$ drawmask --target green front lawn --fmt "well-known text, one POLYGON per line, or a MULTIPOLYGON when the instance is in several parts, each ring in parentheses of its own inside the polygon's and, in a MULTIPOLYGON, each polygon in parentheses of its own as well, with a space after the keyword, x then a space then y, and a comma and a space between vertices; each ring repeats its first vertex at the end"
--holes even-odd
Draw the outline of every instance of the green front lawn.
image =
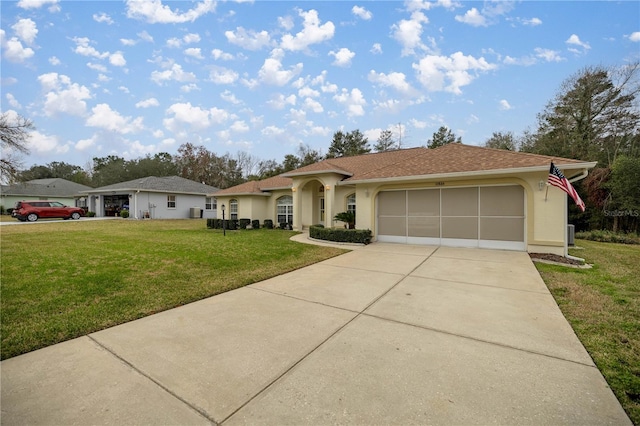
POLYGON ((296 243, 288 240, 295 232, 275 230, 227 231, 224 237, 222 231, 206 229, 205 220, 91 221, 80 221, 7 226, 1 228, 0 302, 1 358, 4 359, 191 302, 281 274, 341 254, 346 250, 296 243))
POLYGON ((640 246, 579 240, 576 244, 584 250, 571 250, 571 254, 586 259, 587 263, 594 264, 593 270, 580 270, 557 266, 537 264, 538 269, 565 316, 600 370, 634 424, 640 425, 640 246))

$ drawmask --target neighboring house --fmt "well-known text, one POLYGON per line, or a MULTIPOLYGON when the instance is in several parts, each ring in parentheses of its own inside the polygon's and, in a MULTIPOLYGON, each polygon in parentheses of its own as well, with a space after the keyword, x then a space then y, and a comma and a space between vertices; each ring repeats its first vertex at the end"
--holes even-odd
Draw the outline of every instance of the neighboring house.
POLYGON ((0 204, 6 209, 14 207, 17 201, 28 200, 46 200, 57 201, 69 206, 82 207, 86 207, 87 195, 80 192, 87 190, 91 190, 91 187, 60 178, 49 178, 47 179, 38 179, 11 185, 2 185, 0 189, 0 204))
POLYGON ((216 201, 214 195, 218 188, 177 176, 161 177, 151 176, 83 191, 88 198, 89 211, 95 212, 97 217, 112 216, 118 215, 121 210, 126 209, 130 211, 130 217, 140 219, 145 218, 168 219, 195 218, 216 218, 216 201))
POLYGON ((250 182, 216 192, 218 205, 226 205, 227 218, 270 219, 275 223, 290 222, 297 231, 315 224, 322 224, 328 227, 345 225, 332 219, 336 214, 345 211, 355 211, 357 229, 372 229, 374 240, 399 243, 440 245, 504 249, 567 255, 567 194, 556 187, 547 187, 546 182, 552 160, 571 181, 583 179, 597 163, 452 143, 435 149, 416 148, 324 160, 262 181, 250 182))

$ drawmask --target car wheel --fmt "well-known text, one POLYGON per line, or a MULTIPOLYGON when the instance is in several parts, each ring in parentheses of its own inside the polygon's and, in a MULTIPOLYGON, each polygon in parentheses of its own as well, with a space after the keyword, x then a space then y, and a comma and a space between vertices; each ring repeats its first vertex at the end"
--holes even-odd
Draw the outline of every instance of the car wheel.
POLYGON ((38 215, 34 213, 32 213, 27 215, 27 220, 30 222, 34 222, 38 220, 38 215))
POLYGON ((72 213, 71 218, 75 220, 76 220, 80 219, 81 215, 77 212, 73 212, 75 213, 72 213))

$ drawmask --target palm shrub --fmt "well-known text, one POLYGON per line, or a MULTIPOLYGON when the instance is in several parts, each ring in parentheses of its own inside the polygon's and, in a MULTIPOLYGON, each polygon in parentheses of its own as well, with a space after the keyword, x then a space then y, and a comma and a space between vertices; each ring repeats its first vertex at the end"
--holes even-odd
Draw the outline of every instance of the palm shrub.
POLYGON ((349 229, 354 229, 355 227, 355 213, 351 211, 346 211, 337 214, 334 216, 334 220, 337 221, 343 222, 347 224, 349 229))

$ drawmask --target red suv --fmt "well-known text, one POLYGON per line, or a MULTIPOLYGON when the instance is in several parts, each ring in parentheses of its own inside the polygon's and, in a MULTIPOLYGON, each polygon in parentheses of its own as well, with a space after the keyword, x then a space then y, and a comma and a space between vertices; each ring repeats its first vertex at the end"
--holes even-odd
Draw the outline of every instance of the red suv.
POLYGON ((12 217, 16 218, 21 221, 35 222, 40 218, 47 218, 80 219, 80 217, 85 216, 85 212, 82 208, 65 206, 61 202, 53 201, 37 200, 39 201, 21 201, 17 202, 15 208, 12 212, 12 217))

